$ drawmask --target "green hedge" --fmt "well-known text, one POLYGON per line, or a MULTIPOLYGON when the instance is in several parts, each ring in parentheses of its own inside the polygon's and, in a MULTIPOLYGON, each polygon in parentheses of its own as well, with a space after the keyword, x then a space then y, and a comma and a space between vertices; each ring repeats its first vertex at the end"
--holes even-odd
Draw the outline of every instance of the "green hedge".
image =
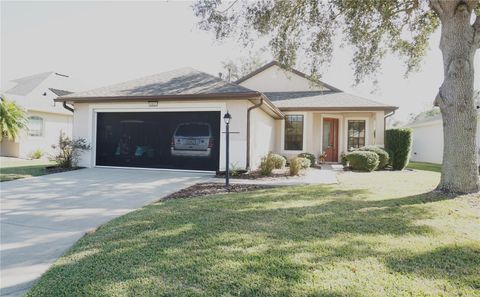
POLYGON ((290 164, 289 169, 291 177, 292 176, 298 175, 302 169, 308 169, 310 166, 310 160, 306 158, 300 157, 296 157, 291 160, 290 159, 290 164))
POLYGON ((347 159, 351 168, 355 170, 366 171, 370 172, 374 170, 378 167, 379 163, 379 156, 377 153, 369 151, 355 151, 346 155, 346 159, 347 159))
POLYGON ((381 148, 377 146, 365 146, 360 148, 359 147, 358 151, 368 151, 376 153, 379 157, 379 164, 377 168, 378 170, 383 169, 389 164, 389 156, 388 152, 381 148))
POLYGON ((386 149, 390 156, 390 163, 394 170, 403 170, 408 164, 409 159, 411 150, 412 142, 412 130, 408 128, 402 128, 398 129, 392 129, 386 130, 386 137, 385 141, 386 149))

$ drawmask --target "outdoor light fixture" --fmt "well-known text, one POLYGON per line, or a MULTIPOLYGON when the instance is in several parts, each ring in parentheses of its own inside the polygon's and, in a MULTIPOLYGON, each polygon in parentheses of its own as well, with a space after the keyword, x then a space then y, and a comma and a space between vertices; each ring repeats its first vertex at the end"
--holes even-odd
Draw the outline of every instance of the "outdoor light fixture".
POLYGON ((231 118, 232 118, 228 111, 227 112, 226 114, 225 114, 223 118, 226 125, 229 125, 231 118))
POLYGON ((225 180, 225 185, 228 189, 229 185, 229 132, 229 125, 232 118, 228 111, 227 112, 223 118, 226 125, 226 161, 225 180))

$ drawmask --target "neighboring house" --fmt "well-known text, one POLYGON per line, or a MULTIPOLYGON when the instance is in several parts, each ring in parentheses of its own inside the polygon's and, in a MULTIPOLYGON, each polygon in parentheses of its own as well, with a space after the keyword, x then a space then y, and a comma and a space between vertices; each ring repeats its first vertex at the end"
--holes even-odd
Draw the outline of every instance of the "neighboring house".
POLYGON ((341 152, 365 145, 384 145, 385 117, 397 108, 349 94, 322 82, 311 80, 304 74, 295 70, 286 70, 276 62, 271 62, 234 83, 224 81, 217 77, 189 68, 184 68, 98 89, 61 96, 55 100, 74 106, 73 134, 75 138, 85 138, 92 146, 92 150, 82 154, 80 164, 87 167, 100 166, 183 169, 212 171, 225 169, 225 125, 222 117, 228 111, 232 117, 230 128, 230 163, 240 168, 256 168, 268 152, 275 152, 291 158, 304 151, 317 155, 327 152, 327 161, 338 162, 341 152))
MULTIPOLYGON (((425 162, 441 164, 443 157, 443 124, 441 115, 439 114, 434 116, 417 120, 410 123, 405 126, 412 129, 412 142, 411 161, 420 162, 425 162)), ((476 138, 477 144, 477 148, 480 147, 480 119, 477 123, 477 133, 476 138)))
POLYGON ((61 89, 68 85, 68 76, 53 72, 46 72, 21 78, 11 81, 14 86, 1 93, 9 100, 14 101, 26 111, 28 119, 27 129, 23 130, 18 139, 14 140, 2 139, 0 149, 0 155, 13 157, 28 158, 33 151, 40 150, 47 156, 52 153, 52 145, 58 143, 58 139, 61 131, 70 137, 72 133, 72 128, 73 116, 72 112, 63 108, 61 103, 56 103, 52 100, 59 96, 67 95, 72 93, 61 89))

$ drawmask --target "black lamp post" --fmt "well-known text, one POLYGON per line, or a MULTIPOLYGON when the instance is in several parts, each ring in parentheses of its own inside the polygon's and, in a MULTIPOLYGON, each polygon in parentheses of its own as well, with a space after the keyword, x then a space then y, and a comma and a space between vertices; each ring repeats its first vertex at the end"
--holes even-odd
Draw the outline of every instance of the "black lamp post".
POLYGON ((229 125, 232 118, 228 111, 227 112, 223 118, 226 125, 226 165, 225 178, 226 176, 225 182, 225 186, 228 187, 229 187, 229 125))

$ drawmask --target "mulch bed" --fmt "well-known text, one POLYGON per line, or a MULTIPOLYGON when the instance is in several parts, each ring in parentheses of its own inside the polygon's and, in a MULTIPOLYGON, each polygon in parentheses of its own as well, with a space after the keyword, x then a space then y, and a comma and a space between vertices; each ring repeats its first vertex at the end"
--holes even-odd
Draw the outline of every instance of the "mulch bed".
MULTIPOLYGON (((262 179, 266 180, 278 178, 283 178, 290 177, 289 174, 289 170, 290 169, 287 168, 283 169, 277 169, 273 170, 271 175, 267 176, 265 176, 261 175, 259 171, 241 172, 234 176, 229 177, 232 179, 255 180, 262 179)), ((216 176, 214 177, 219 178, 225 178, 225 172, 217 172, 216 176)))
POLYGON ((227 189, 224 184, 216 183, 199 183, 171 194, 161 199, 161 200, 165 200, 185 198, 192 198, 210 195, 230 193, 234 193, 245 192, 263 189, 273 188, 274 186, 269 185, 239 184, 231 184, 227 189))
POLYGON ((55 166, 48 166, 46 167, 45 168, 46 174, 60 173, 63 172, 71 171, 81 169, 85 167, 80 167, 66 168, 55 166))

